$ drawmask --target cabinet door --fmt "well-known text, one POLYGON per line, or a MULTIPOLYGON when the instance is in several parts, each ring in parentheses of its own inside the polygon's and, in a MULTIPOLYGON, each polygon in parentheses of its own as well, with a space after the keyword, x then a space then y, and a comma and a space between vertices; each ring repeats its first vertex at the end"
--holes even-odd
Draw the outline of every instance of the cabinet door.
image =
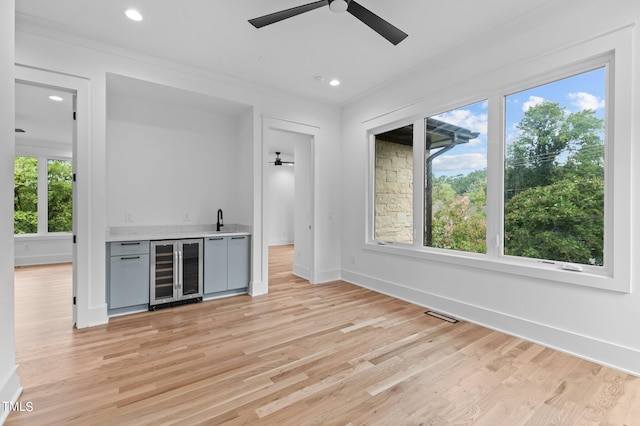
POLYGON ((149 304, 149 254, 139 254, 137 255, 115 256, 110 256, 109 275, 110 273, 109 292, 109 309, 113 309, 144 304, 149 304))
POLYGON ((151 263, 150 302, 152 305, 160 303, 173 301, 177 300, 177 268, 178 260, 177 243, 172 241, 155 241, 151 243, 151 263))
POLYGON ((234 236, 228 238, 228 290, 246 288, 249 286, 249 277, 250 243, 249 245, 250 237, 248 236, 234 236))
POLYGON ((202 255, 203 251, 202 246, 202 239, 184 240, 179 242, 178 248, 180 267, 180 273, 178 285, 179 294, 179 298, 186 299, 194 298, 202 296, 202 255))
POLYGON ((204 294, 220 292, 227 290, 227 243, 228 239, 225 237, 209 237, 205 239, 204 256, 204 294))

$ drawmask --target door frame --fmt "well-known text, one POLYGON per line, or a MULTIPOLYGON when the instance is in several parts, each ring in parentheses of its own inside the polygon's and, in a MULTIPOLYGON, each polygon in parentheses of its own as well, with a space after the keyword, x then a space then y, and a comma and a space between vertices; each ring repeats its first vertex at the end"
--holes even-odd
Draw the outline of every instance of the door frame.
POLYGON ((79 179, 73 178, 73 188, 72 233, 75 241, 72 245, 72 299, 70 303, 72 307, 72 321, 76 326, 85 322, 88 316, 89 294, 89 175, 89 80, 84 78, 31 67, 25 65, 15 64, 15 81, 17 82, 53 88, 73 94, 73 112, 76 118, 73 134, 72 160, 74 177, 79 176, 79 179))
POLYGON ((310 161, 311 165, 310 176, 310 184, 312 192, 311 201, 311 213, 310 258, 311 264, 309 270, 310 274, 309 279, 310 283, 315 284, 317 275, 317 255, 318 251, 316 245, 318 240, 317 235, 317 216, 316 212, 317 202, 317 172, 315 152, 320 133, 320 128, 312 125, 275 117, 262 115, 262 141, 261 170, 262 180, 261 227, 260 234, 262 244, 261 248, 262 260, 262 293, 268 292, 268 255, 269 251, 267 229, 267 208, 265 200, 268 193, 268 180, 266 164, 270 161, 269 144, 272 130, 283 131, 305 135, 310 137, 310 161))

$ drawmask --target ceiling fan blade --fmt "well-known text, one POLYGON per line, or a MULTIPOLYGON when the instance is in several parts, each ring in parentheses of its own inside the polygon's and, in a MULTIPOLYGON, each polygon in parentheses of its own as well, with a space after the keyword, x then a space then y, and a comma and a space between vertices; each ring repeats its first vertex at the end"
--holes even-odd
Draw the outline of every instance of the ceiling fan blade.
POLYGON ((347 11, 348 12, 355 17, 392 43, 392 44, 396 45, 406 38, 408 35, 399 29, 364 7, 352 0, 349 3, 347 11))
POLYGON ((249 21, 254 27, 259 28, 281 21, 318 8, 324 6, 328 5, 328 0, 321 0, 315 2, 300 6, 295 7, 256 18, 249 20, 249 21))

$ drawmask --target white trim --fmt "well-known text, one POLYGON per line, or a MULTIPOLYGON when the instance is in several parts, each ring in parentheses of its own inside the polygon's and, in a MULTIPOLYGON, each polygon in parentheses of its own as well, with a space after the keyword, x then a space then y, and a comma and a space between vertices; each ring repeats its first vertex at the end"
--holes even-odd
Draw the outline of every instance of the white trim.
POLYGON ((15 267, 21 266, 44 265, 49 264, 68 263, 72 262, 72 254, 50 254, 48 255, 22 256, 16 256, 14 261, 15 267))
POLYGON ((260 281, 251 281, 248 294, 252 296, 256 296, 263 295, 268 293, 268 289, 264 282, 260 281))
POLYGON ((315 284, 321 284, 333 282, 341 279, 341 270, 324 270, 317 273, 316 278, 315 284))
POLYGON ((108 309, 106 303, 101 305, 93 307, 88 307, 88 309, 83 310, 83 320, 81 324, 80 322, 75 326, 79 329, 83 328, 87 328, 107 324, 109 319, 108 314, 108 309))
POLYGON ((308 268, 294 263, 292 269, 292 273, 297 276, 306 280, 310 281, 309 276, 310 278, 310 269, 308 268))
MULTIPOLYGON (((0 403, 5 402, 16 403, 22 393, 23 389, 20 385, 20 380, 17 373, 18 365, 15 366, 4 379, 0 384, 0 403)), ((4 424, 10 413, 10 411, 5 410, 3 403, 0 409, 0 425, 4 424)))
POLYGON ((347 270, 342 270, 342 279, 352 284, 435 310, 444 314, 541 345, 636 376, 640 377, 640 369, 637 361, 640 357, 640 351, 613 343, 590 337, 511 315, 487 309, 430 293, 406 287, 400 284, 386 281, 347 270))

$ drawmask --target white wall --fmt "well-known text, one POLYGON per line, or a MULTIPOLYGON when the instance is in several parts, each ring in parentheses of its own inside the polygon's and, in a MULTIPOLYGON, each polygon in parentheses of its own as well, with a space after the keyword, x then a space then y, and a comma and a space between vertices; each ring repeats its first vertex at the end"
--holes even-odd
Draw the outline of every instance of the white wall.
POLYGON ((72 262, 72 236, 68 234, 64 235, 59 235, 38 236, 22 235, 14 236, 14 242, 15 266, 19 266, 72 262))
POLYGON ((238 119, 200 109, 120 95, 109 95, 107 113, 107 176, 108 226, 173 225, 198 225, 215 223, 217 209, 223 209, 225 223, 238 223, 238 194, 249 192, 251 187, 240 188, 234 174, 240 162, 238 149, 240 142, 238 132, 238 119))
MULTIPOLYGON (((295 169, 295 183, 294 236, 294 259, 293 272, 299 276, 309 279, 314 275, 312 271, 313 265, 313 213, 314 209, 313 198, 313 177, 312 136, 300 134, 292 134, 294 142, 294 152, 296 160, 295 169)), ((318 281, 318 277, 313 277, 318 281)))
MULTIPOLYGON (((267 210, 267 216, 268 220, 267 231, 269 238, 268 242, 269 246, 276 245, 294 244, 294 197, 295 179, 294 168, 289 166, 272 166, 267 168, 268 189, 267 210)), ((288 161, 292 160, 282 156, 280 157, 288 161)))
MULTIPOLYGON (((633 126, 631 140, 615 140, 627 149, 639 136, 640 116, 640 55, 637 48, 640 44, 637 25, 640 19, 640 2, 628 0, 605 2, 595 0, 548 2, 531 15, 491 30, 471 42, 419 69, 402 76, 394 83, 345 107, 342 140, 342 276, 350 281, 463 318, 640 375, 640 335, 633 325, 640 323, 640 298, 637 263, 632 267, 632 294, 600 290, 470 267, 364 249, 368 155, 367 126, 383 117, 390 122, 400 119, 419 104, 425 105, 425 116, 445 110, 440 108, 464 105, 474 96, 521 78, 515 71, 525 61, 539 57, 536 63, 552 70, 558 66, 552 62, 544 63, 547 53, 562 56, 566 49, 581 49, 582 44, 629 25, 636 25, 631 31, 625 30, 633 43, 633 85, 623 90, 633 91, 633 126)), ((640 205, 640 194, 637 189, 640 170, 633 166, 631 181, 632 212, 637 212, 640 205)), ((640 151, 633 143, 631 164, 640 164, 640 151)), ((632 223, 632 242, 640 241, 640 227, 632 223)), ((638 243, 633 243, 631 249, 637 258, 638 243)))
MULTIPOLYGON (((243 139, 238 154, 242 156, 232 177, 250 189, 239 194, 239 222, 253 221, 252 252, 252 293, 256 294, 266 291, 261 284, 264 280, 262 265, 268 260, 262 244, 262 221, 263 197, 261 184, 263 168, 262 131, 262 117, 266 115, 284 117, 293 121, 311 124, 321 129, 315 152, 317 195, 321 201, 316 216, 319 235, 317 261, 318 268, 339 276, 339 219, 336 213, 339 202, 339 163, 328 161, 338 149, 340 134, 340 111, 338 107, 300 99, 286 94, 239 82, 233 79, 85 40, 22 21, 18 18, 16 38, 16 62, 33 67, 85 78, 91 93, 88 113, 89 131, 88 161, 78 165, 82 171, 80 178, 87 177, 79 183, 88 185, 87 198, 80 207, 79 220, 86 220, 87 234, 79 237, 88 244, 83 252, 86 274, 79 283, 79 292, 86 291, 86 299, 78 309, 78 327, 84 327, 107 322, 105 295, 105 234, 108 223, 107 189, 111 187, 106 174, 110 167, 106 154, 112 155, 107 146, 107 74, 111 73, 245 104, 254 107, 239 119, 235 134, 243 139)), ((121 217, 125 202, 112 215, 121 217)), ((208 208, 195 206, 194 210, 199 208, 204 212, 208 208)))
MULTIPOLYGON (((14 0, 0 0, 0 94, 0 160, 0 218, 13 218, 13 181, 15 144, 14 131, 15 108, 14 57, 14 0)), ((13 266, 14 262, 13 229, 13 220, 0 220, 0 384, 0 402, 16 401, 21 391, 15 356, 14 305, 14 279, 13 266)), ((0 425, 4 422, 9 413, 5 409, 5 403, 0 408, 0 425)))

